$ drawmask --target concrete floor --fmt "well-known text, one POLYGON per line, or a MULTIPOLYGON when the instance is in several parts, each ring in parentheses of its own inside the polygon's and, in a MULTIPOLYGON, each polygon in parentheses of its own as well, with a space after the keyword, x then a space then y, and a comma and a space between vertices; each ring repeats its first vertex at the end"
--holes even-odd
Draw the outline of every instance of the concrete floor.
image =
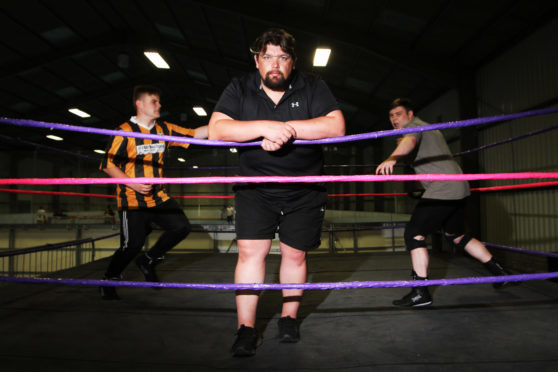
MULTIPOLYGON (((122 301, 102 301, 94 287, 15 284, 0 284, 0 371, 240 371, 249 370, 306 371, 558 371, 558 284, 550 281, 532 281, 497 291, 490 284, 439 287, 433 288, 434 304, 430 308, 416 309, 391 307, 391 301, 406 294, 407 288, 306 291, 301 310, 301 341, 296 344, 281 344, 275 339, 281 301, 279 291, 265 291, 261 297, 257 327, 263 332, 264 341, 252 358, 234 358, 228 353, 234 339, 236 318, 233 292, 221 290, 198 290, 135 288, 118 288, 122 301)), ((309 282, 388 280, 405 280, 409 278, 409 259, 407 254, 312 255, 309 259, 309 282)), ((166 262, 158 267, 162 280, 171 282, 232 283, 236 256, 231 254, 171 254, 166 262)), ((481 265, 463 256, 451 257, 441 254, 431 258, 431 279, 486 275, 481 265)), ((59 277, 98 279, 102 277, 107 259, 62 272, 59 277)), ((276 281, 280 256, 269 256, 267 282, 276 281)), ((135 267, 130 267, 125 274, 127 280, 141 280, 142 276, 135 267)))

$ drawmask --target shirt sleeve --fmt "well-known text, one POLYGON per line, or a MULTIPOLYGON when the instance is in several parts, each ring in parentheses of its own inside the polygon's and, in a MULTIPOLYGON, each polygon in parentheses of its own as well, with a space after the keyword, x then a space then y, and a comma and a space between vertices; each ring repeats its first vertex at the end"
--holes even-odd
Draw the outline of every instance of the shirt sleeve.
POLYGON ((105 151, 105 155, 100 165, 99 169, 102 170, 107 168, 120 167, 126 162, 128 158, 127 149, 128 137, 118 136, 114 136, 110 139, 105 151))
POLYGON ((241 94, 240 84, 237 78, 234 78, 225 89, 221 95, 214 109, 215 112, 219 112, 224 114, 230 117, 235 120, 239 120, 240 117, 242 93, 241 94))
MULTIPOLYGON (((195 129, 185 128, 182 127, 171 123, 165 122, 165 123, 168 127, 170 135, 174 136, 178 135, 183 136, 195 137, 195 129)), ((179 146, 184 148, 188 148, 190 145, 189 143, 175 142, 169 142, 168 146, 179 146)))
POLYGON ((316 80, 313 84, 313 89, 312 100, 310 110, 313 118, 325 116, 331 112, 339 109, 338 103, 331 91, 325 82, 321 78, 316 78, 316 80))
MULTIPOLYGON (((417 142, 417 144, 421 141, 423 132, 414 132, 412 133, 408 133, 402 136, 405 137, 412 137, 416 138, 417 142)), ((420 127, 421 125, 415 123, 411 123, 408 125, 404 127, 407 128, 420 127)))

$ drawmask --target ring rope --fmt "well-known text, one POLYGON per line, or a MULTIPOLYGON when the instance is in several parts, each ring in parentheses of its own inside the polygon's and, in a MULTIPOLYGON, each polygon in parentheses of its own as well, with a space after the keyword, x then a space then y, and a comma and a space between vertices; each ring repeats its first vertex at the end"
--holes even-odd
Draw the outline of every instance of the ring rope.
MULTIPOLYGON (((486 149, 505 144, 547 132, 558 128, 558 124, 557 125, 526 133, 518 136, 495 142, 475 148, 452 154, 455 157, 466 155, 486 149)), ((91 156, 65 150, 25 140, 18 137, 11 137, 0 134, 0 138, 10 142, 16 141, 36 148, 45 149, 49 151, 57 152, 67 154, 87 160, 92 161, 99 162, 101 158, 91 156)), ((170 167, 166 169, 178 169, 182 170, 186 169, 195 170, 221 170, 238 169, 238 166, 189 166, 185 167, 170 167)), ((344 168, 367 167, 371 167, 375 168, 378 164, 335 164, 331 165, 324 165, 325 168, 344 168)), ((402 167, 407 165, 398 165, 402 167)))
POLYGON ((515 252, 517 252, 525 254, 530 254, 544 256, 554 258, 558 258, 558 253, 546 252, 530 250, 501 245, 490 243, 483 242, 484 245, 490 247, 498 249, 507 250, 515 252))
POLYGON ((299 283, 245 283, 175 283, 123 281, 52 278, 19 278, 0 276, 0 282, 24 283, 33 284, 51 284, 97 286, 132 287, 144 287, 169 288, 219 290, 271 290, 292 289, 315 290, 349 289, 370 288, 384 288, 430 286, 440 286, 510 282, 520 282, 532 280, 544 280, 558 278, 558 272, 543 273, 479 277, 412 281, 363 281, 341 282, 299 283))
MULTIPOLYGON (((487 192, 496 191, 519 190, 538 188, 543 188, 555 186, 558 186, 558 181, 549 181, 547 182, 543 182, 527 183, 512 185, 484 187, 471 188, 471 192, 487 192)), ((88 193, 70 192, 50 191, 34 190, 8 189, 0 188, 0 192, 12 193, 50 195, 71 196, 107 198, 116 198, 116 195, 88 193)), ((328 194, 328 197, 348 197, 371 196, 409 196, 409 193, 405 192, 395 192, 391 193, 355 193, 333 194, 328 194)), ((184 199, 233 199, 235 195, 185 195, 181 196, 173 196, 173 198, 184 199)))
POLYGON ((547 182, 538 182, 522 184, 512 185, 497 186, 485 187, 471 188, 471 191, 478 191, 482 192, 493 191, 503 191, 520 189, 543 188, 547 187, 558 186, 558 181, 549 181, 547 182))
POLYGON ((505 144, 529 137, 535 135, 541 134, 553 130, 558 129, 558 124, 550 127, 541 129, 526 133, 525 134, 499 141, 489 144, 484 145, 479 147, 467 150, 457 153, 453 154, 454 158, 455 157, 466 155, 482 150, 505 144))
MULTIPOLYGON (((246 284, 207 284, 185 283, 157 283, 93 280, 18 278, 0 276, 0 281, 27 283, 43 283, 77 285, 95 285, 180 288, 213 289, 230 289, 234 290, 249 289, 257 290, 270 289, 327 289, 374 288, 443 285, 451 285, 551 279, 558 277, 558 272, 546 273, 513 275, 490 277, 482 277, 415 281, 351 282, 329 283, 268 284, 264 283, 246 284)), ((113 179, 10 179, 0 180, 0 184, 82 184, 135 183, 219 183, 246 182, 333 182, 350 181, 354 182, 377 181, 440 180, 475 180, 498 179, 558 178, 558 172, 525 172, 519 173, 453 175, 428 174, 424 175, 399 175, 381 176, 377 175, 353 176, 321 176, 287 177, 199 177, 184 179, 157 178, 113 179)), ((490 123, 530 116, 547 114, 558 112, 558 108, 528 111, 523 113, 502 115, 440 124, 432 124, 427 127, 383 131, 365 134, 330 138, 314 141, 295 140, 294 144, 323 144, 355 141, 409 133, 451 128, 490 123)), ((0 118, 0 123, 39 127, 92 133, 145 138, 159 140, 218 146, 249 146, 258 145, 262 142, 243 143, 205 140, 172 136, 138 135, 132 132, 123 135, 122 131, 95 129, 60 124, 0 118)), ((518 250, 511 247, 505 247, 509 249, 518 250)))
POLYGON ((74 185, 97 184, 198 184, 221 183, 309 183, 332 182, 371 182, 394 181, 467 181, 490 180, 519 179, 558 179, 558 172, 517 172, 515 173, 458 174, 413 174, 391 175, 352 175, 336 176, 332 175, 291 177, 285 176, 266 176, 244 177, 240 176, 226 177, 203 177, 169 178, 165 177, 155 178, 140 177, 135 178, 14 178, 0 179, 0 185, 74 185))
MULTIPOLYGON (((400 135, 411 133, 464 127, 498 122, 533 116, 550 114, 558 112, 558 106, 549 108, 534 110, 517 113, 501 115, 435 124, 431 124, 426 126, 389 130, 360 134, 338 137, 334 137, 317 140, 295 140, 293 144, 307 145, 342 143, 356 141, 374 139, 390 136, 400 135)), ((0 120, 0 124, 7 124, 60 130, 96 134, 131 137, 155 140, 185 143, 201 145, 234 147, 257 146, 261 145, 261 141, 247 142, 238 142, 210 140, 187 137, 147 134, 149 133, 142 133, 77 126, 73 125, 30 120, 8 118, 2 117, 0 120)))
POLYGON ((82 154, 66 150, 60 149, 55 147, 44 145, 29 141, 18 138, 2 135, 0 133, 0 139, 4 139, 9 143, 18 142, 37 148, 39 148, 54 152, 62 153, 63 154, 70 155, 73 157, 79 157, 86 160, 100 162, 101 159, 96 157, 82 154))

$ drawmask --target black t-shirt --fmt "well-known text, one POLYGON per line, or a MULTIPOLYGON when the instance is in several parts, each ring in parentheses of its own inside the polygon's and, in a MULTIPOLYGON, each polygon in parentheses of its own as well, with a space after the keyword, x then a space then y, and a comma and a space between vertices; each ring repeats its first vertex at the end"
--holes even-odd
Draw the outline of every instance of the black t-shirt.
MULTIPOLYGON (((303 74, 294 70, 292 79, 289 87, 277 105, 269 98, 261 86, 261 79, 258 70, 241 78, 234 78, 223 92, 214 110, 225 114, 235 120, 247 121, 254 120, 272 120, 284 122, 292 120, 304 120, 324 116, 339 108, 336 100, 324 81, 317 77, 303 74)), ((305 176, 322 174, 323 162, 322 149, 320 145, 297 145, 287 144, 277 151, 265 151, 259 146, 239 147, 240 175, 245 176, 305 176)), ((295 185, 275 184, 272 189, 291 188, 295 185)))

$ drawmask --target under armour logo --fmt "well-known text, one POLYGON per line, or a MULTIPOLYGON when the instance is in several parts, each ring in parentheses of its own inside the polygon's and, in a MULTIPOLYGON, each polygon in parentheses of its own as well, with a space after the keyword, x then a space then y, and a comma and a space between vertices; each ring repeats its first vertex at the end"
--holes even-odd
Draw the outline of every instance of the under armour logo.
POLYGON ((298 101, 296 102, 292 102, 291 105, 292 108, 297 107, 299 107, 299 103, 298 101))

